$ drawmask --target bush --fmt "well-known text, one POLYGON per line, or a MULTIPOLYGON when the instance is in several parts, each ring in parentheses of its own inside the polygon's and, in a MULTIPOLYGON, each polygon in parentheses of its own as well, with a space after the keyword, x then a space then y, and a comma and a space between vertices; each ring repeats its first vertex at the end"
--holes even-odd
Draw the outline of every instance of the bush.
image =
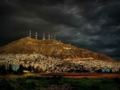
POLYGON ((67 86, 72 87, 72 90, 97 90, 95 89, 100 90, 120 90, 120 84, 119 86, 120 81, 119 81, 120 79, 117 78, 113 79, 106 79, 108 78, 101 79, 97 78, 99 79, 92 79, 84 78, 78 79, 68 78, 56 77, 52 78, 48 77, 49 78, 43 77, 27 77, 25 78, 8 79, 0 79, 0 90, 36 90, 36 88, 39 89, 44 88, 46 90, 49 88, 50 87, 54 85, 57 87, 61 86, 65 86, 63 85, 67 84, 66 89, 67 87, 67 86), (47 88, 45 87, 49 87, 47 88))

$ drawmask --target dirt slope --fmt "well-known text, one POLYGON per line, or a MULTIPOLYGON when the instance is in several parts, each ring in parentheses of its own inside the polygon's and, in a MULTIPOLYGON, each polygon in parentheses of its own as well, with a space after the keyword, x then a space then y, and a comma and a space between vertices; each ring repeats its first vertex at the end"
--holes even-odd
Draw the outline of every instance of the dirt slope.
POLYGON ((39 40, 27 37, 20 39, 12 42, 0 48, 0 54, 6 54, 10 53, 11 55, 11 53, 15 54, 19 53, 24 54, 39 53, 40 53, 46 56, 58 57, 59 58, 68 60, 72 59, 73 60, 95 60, 93 59, 101 60, 110 61, 114 61, 113 59, 105 55, 90 51, 85 49, 79 48, 76 47, 69 44, 65 44, 60 42, 56 40, 39 40))

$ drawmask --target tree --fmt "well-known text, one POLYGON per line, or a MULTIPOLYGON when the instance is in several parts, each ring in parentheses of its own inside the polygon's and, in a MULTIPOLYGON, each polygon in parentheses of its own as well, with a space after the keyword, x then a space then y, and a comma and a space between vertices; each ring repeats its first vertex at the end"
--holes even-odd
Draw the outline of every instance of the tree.
POLYGON ((9 73, 13 73, 13 71, 10 63, 9 65, 8 73, 9 71, 9 73))
POLYGON ((7 74, 7 70, 5 69, 5 65, 2 65, 0 68, 0 74, 7 74))
POLYGON ((33 70, 33 68, 30 64, 28 67, 28 71, 32 72, 33 70))
POLYGON ((20 74, 24 74, 23 73, 24 68, 22 64, 21 63, 17 72, 20 74))

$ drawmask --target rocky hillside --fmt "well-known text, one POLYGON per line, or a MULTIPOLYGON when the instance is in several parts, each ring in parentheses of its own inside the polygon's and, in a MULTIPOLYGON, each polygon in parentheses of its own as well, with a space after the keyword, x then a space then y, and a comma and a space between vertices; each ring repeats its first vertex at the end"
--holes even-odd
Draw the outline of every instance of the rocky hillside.
POLYGON ((39 40, 27 37, 25 38, 23 38, 12 42, 2 47, 0 47, 0 54, 26 54, 39 53, 46 56, 50 56, 56 58, 56 57, 61 59, 68 60, 97 60, 112 61, 116 61, 111 58, 105 55, 90 51, 85 49, 79 48, 76 47, 69 44, 65 44, 60 42, 56 40, 39 40))

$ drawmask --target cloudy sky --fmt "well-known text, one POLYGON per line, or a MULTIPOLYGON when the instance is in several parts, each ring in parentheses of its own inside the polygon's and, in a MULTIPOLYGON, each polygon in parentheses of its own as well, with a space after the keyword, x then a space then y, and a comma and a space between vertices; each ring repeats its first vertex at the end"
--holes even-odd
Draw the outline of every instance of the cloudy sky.
POLYGON ((65 43, 70 43, 78 47, 87 49, 104 54, 108 55, 117 60, 120 60, 120 1, 118 0, 0 0, 0 42, 1 40, 0 46, 6 45, 7 44, 12 41, 24 37, 28 36, 29 31, 31 30, 32 32, 32 36, 33 38, 36 31, 38 32, 38 38, 41 39, 42 37, 42 33, 47 33, 45 34, 51 33, 55 33, 57 37, 58 40, 60 40, 65 43))

